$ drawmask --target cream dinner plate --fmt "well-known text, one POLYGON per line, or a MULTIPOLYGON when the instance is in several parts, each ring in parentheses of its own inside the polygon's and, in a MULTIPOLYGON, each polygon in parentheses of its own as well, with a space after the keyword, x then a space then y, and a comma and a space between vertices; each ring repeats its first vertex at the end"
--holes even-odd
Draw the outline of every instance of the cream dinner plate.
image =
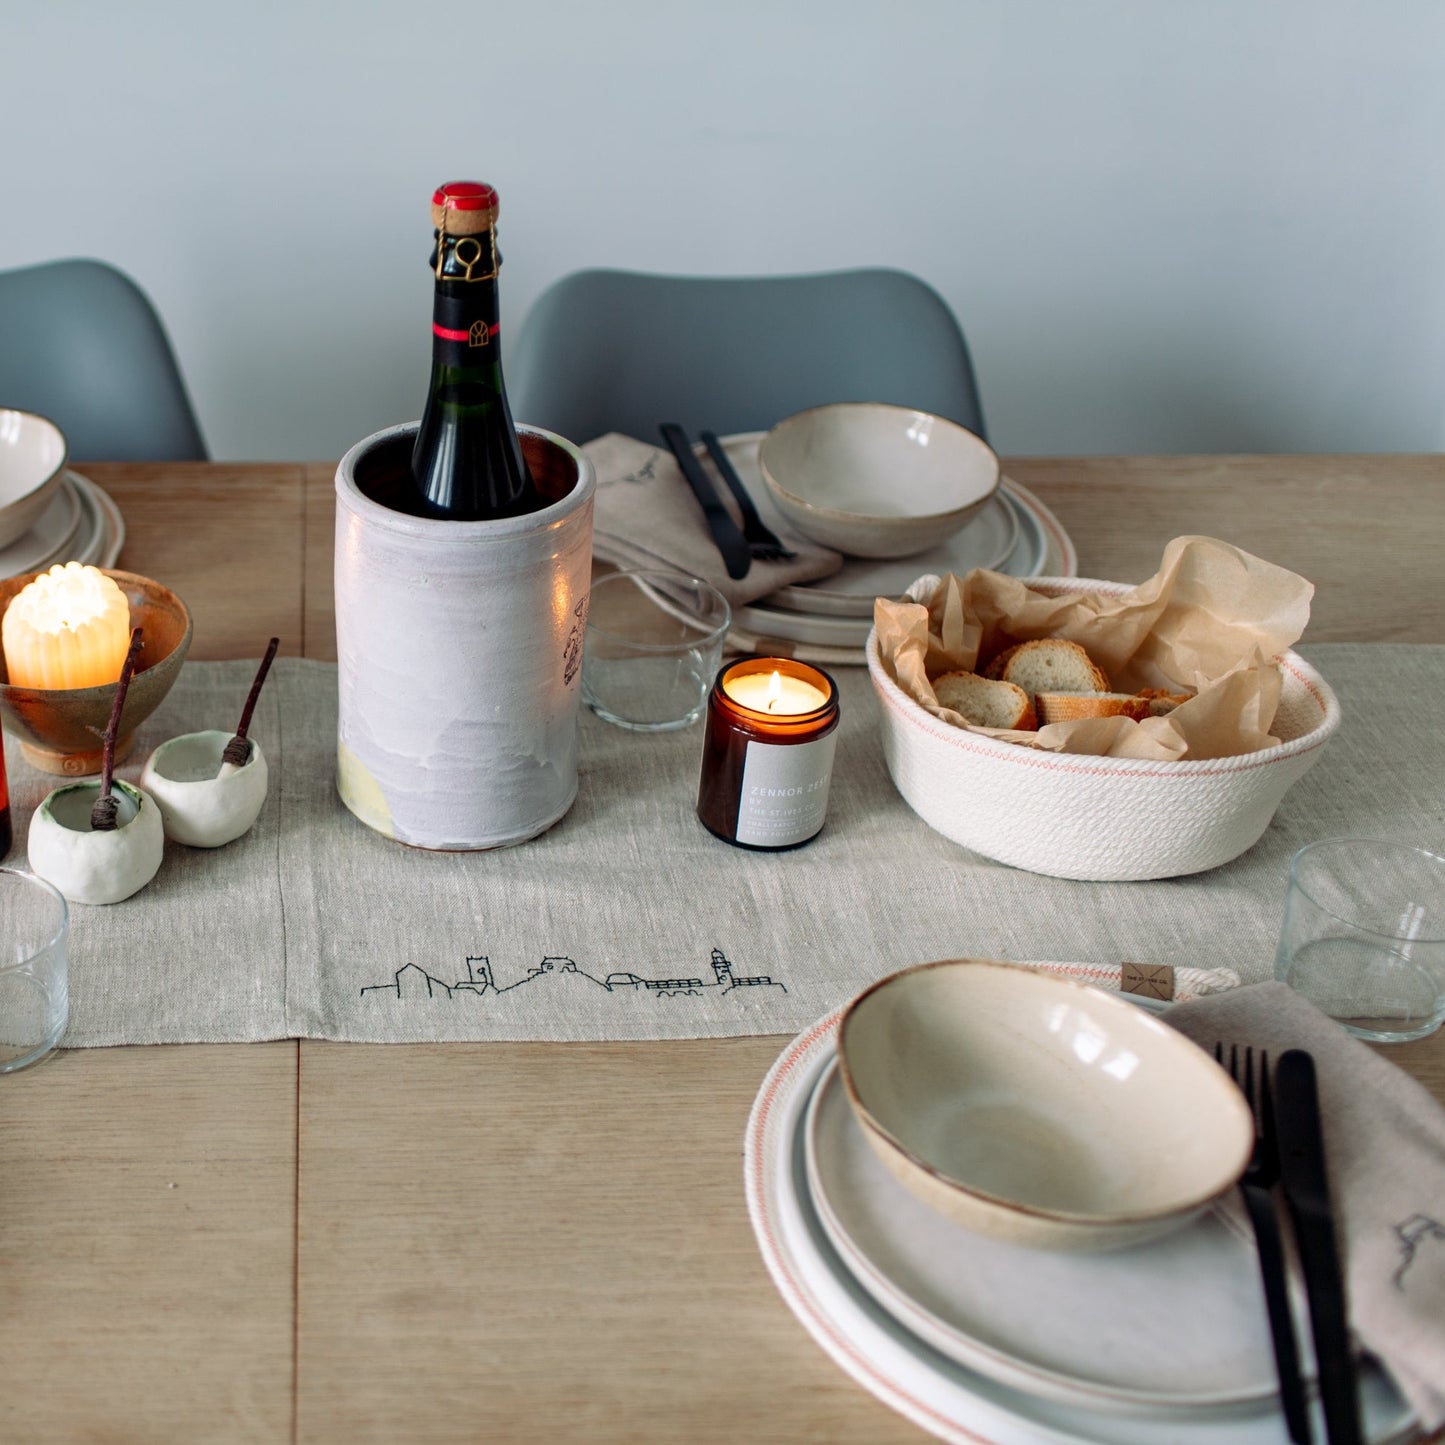
POLYGON ((126 534, 124 522, 117 505, 105 490, 80 474, 71 471, 66 474, 81 496, 82 506, 87 514, 89 533, 83 550, 76 550, 75 559, 103 567, 113 567, 118 559, 126 534))
POLYGON ((35 528, 0 552, 0 577, 11 577, 72 561, 112 568, 118 558, 125 535, 125 526, 118 508, 109 494, 81 474, 68 470, 63 473, 61 487, 35 528))
MULTIPOLYGON (((1027 1366, 1013 1385, 942 1352, 877 1301, 838 1254, 822 1222, 807 1175, 808 1119, 815 1091, 835 1059, 835 1013, 792 1040, 769 1072, 754 1102, 745 1138, 744 1179, 749 1216, 767 1269, 786 1302, 822 1349, 859 1383, 925 1430, 961 1445, 1211 1445, 1289 1445, 1283 1419, 1272 1396, 1217 1409, 1183 1409, 1089 1393, 1062 1399, 1027 1366)), ((1414 1434, 1414 1416, 1378 1368, 1368 1364, 1361 1374, 1361 1403, 1369 1445, 1396 1445, 1414 1434)), ((1031 1275, 998 1277, 1019 1298, 998 1304, 1015 1321, 1033 1309, 1036 1328, 1048 1334, 1044 1313, 1058 1301, 1031 1298, 1031 1275)), ((1120 1347, 1129 1339, 1128 1322, 1107 1318, 1103 1295, 1088 1327, 1098 1336, 1122 1328, 1120 1347)), ((1199 1327, 1177 1316, 1167 1323, 1184 1362, 1199 1327)), ((819 1140, 824 1141, 832 1107, 825 1096, 818 1104, 819 1140)), ((1316 1412, 1315 1436, 1324 1440, 1323 1423, 1316 1412)), ((1074 1319, 1089 1317, 1076 1303, 1074 1319)))
MULTIPOLYGON (((1078 557, 1071 541, 1050 512, 1027 489, 1005 477, 999 494, 1018 519, 1018 534, 1014 550, 998 570, 1021 578, 1076 575, 1078 557)), ((819 614, 771 605, 771 596, 734 610, 736 627, 761 636, 814 645, 855 648, 861 653, 873 625, 871 596, 866 616, 842 616, 819 614)), ((910 565, 899 575, 903 580, 899 593, 930 568, 910 565)), ((902 559, 914 565, 923 559, 902 559)))
POLYGON ((987 503, 975 519, 942 544, 910 557, 886 559, 846 558, 841 571, 816 581, 786 586, 762 599, 767 607, 806 613, 871 619, 873 602, 877 596, 900 596, 917 576, 930 572, 963 574, 976 567, 1003 571, 1018 548, 1022 529, 1019 505, 1001 488, 987 503))
POLYGON ((8 578, 45 568, 61 558, 61 554, 75 545, 78 533, 82 530, 82 500, 77 487, 72 484, 73 473, 65 472, 52 498, 32 528, 0 550, 0 577, 8 578))
MULTIPOLYGON (((965 572, 977 567, 997 569, 1010 559, 1018 544, 1020 532, 1019 507, 1010 505, 1002 489, 971 521, 946 542, 914 556, 889 559, 846 558, 840 571, 818 581, 787 586, 761 600, 760 607, 821 615, 868 619, 870 627, 874 597, 900 595, 916 577, 925 573, 965 572)), ((765 522, 776 531, 788 532, 788 524, 777 511, 762 480, 758 463, 758 447, 764 432, 736 434, 721 439, 725 451, 765 522)))
POLYGON ((1137 1248, 1106 1254, 1072 1254, 1020 1248, 975 1235, 930 1209, 899 1184, 875 1156, 850 1108, 836 1064, 829 1065, 811 1099, 804 1136, 807 1177, 819 1222, 851 1274, 891 1315, 950 1358, 1010 1385, 1067 1401, 1191 1409, 1268 1401, 1276 1393, 1269 1333, 1253 1249, 1212 1212, 1178 1233, 1137 1248))
MULTIPOLYGON (((1069 576, 1077 574, 1077 551, 1057 519, 1026 486, 1004 476, 994 500, 971 523, 939 547, 913 557, 882 560, 848 558, 839 572, 813 582, 789 586, 734 610, 734 644, 762 651, 776 646, 823 663, 860 662, 871 630, 875 597, 901 595, 916 578, 928 572, 961 574, 980 566, 1020 577, 1069 576)), ((785 538, 791 535, 761 479, 756 455, 763 432, 733 434, 719 439, 765 522, 785 538)))

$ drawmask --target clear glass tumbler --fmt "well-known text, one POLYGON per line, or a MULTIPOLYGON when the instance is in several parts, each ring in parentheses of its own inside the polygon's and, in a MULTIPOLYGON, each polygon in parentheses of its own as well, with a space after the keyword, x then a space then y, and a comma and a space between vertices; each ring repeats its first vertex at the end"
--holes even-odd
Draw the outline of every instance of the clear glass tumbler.
POLYGON ((1424 1037, 1445 1022, 1445 857, 1408 845, 1358 838, 1327 839, 1301 849, 1293 859, 1274 974, 1358 1037, 1377 1042, 1398 1042, 1424 1037))
POLYGON ((583 702, 601 718, 620 727, 641 731, 660 731, 684 728, 699 719, 717 670, 731 618, 727 601, 707 582, 679 572, 639 569, 612 573, 595 580, 591 590, 584 649, 581 684, 583 702))
POLYGON ((35 1062, 54 1048, 64 1031, 68 1017, 67 944, 69 915, 64 897, 49 883, 28 873, 0 867, 0 1072, 10 1072, 35 1062))

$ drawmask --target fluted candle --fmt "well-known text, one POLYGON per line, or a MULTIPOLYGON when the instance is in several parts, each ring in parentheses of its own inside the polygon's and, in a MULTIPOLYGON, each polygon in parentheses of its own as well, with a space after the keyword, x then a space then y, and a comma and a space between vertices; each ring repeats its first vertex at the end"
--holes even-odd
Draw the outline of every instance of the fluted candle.
POLYGON ((19 592, 5 611, 0 633, 10 685, 41 689, 76 689, 112 683, 118 679, 130 640, 129 602, 115 581, 94 567, 72 562, 52 567, 19 592))

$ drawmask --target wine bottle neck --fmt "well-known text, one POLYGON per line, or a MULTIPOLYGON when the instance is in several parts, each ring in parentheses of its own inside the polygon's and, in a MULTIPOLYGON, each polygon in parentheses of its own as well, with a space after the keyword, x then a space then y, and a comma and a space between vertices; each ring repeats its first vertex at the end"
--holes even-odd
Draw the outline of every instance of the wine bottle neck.
POLYGON ((507 403, 500 362, 497 274, 500 258, 495 245, 495 192, 474 183, 456 183, 442 188, 433 201, 434 245, 431 262, 435 278, 433 318, 433 365, 431 382, 412 455, 411 473, 421 514, 456 520, 483 520, 519 515, 547 505, 530 474, 507 403), (459 196, 477 205, 449 204, 459 196))
POLYGON ((496 283, 501 261, 494 230, 488 229, 475 234, 447 234, 440 230, 435 231, 430 263, 438 282, 448 279, 471 284, 496 283))
POLYGON ((494 365, 499 357, 498 297, 495 282, 455 283, 445 279, 436 284, 433 313, 433 364, 447 367, 484 368, 494 365))

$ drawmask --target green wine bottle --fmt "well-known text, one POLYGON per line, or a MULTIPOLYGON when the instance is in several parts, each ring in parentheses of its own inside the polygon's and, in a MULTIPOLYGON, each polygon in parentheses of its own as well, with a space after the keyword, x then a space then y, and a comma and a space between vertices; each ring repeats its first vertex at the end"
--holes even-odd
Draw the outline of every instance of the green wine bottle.
POLYGON ((464 521, 512 517, 541 509, 549 503, 531 478, 510 412, 500 362, 497 280, 500 260, 496 245, 497 193, 490 185, 474 182, 450 182, 438 188, 431 201, 436 243, 430 260, 435 274, 432 377, 409 468, 421 515, 464 521))

